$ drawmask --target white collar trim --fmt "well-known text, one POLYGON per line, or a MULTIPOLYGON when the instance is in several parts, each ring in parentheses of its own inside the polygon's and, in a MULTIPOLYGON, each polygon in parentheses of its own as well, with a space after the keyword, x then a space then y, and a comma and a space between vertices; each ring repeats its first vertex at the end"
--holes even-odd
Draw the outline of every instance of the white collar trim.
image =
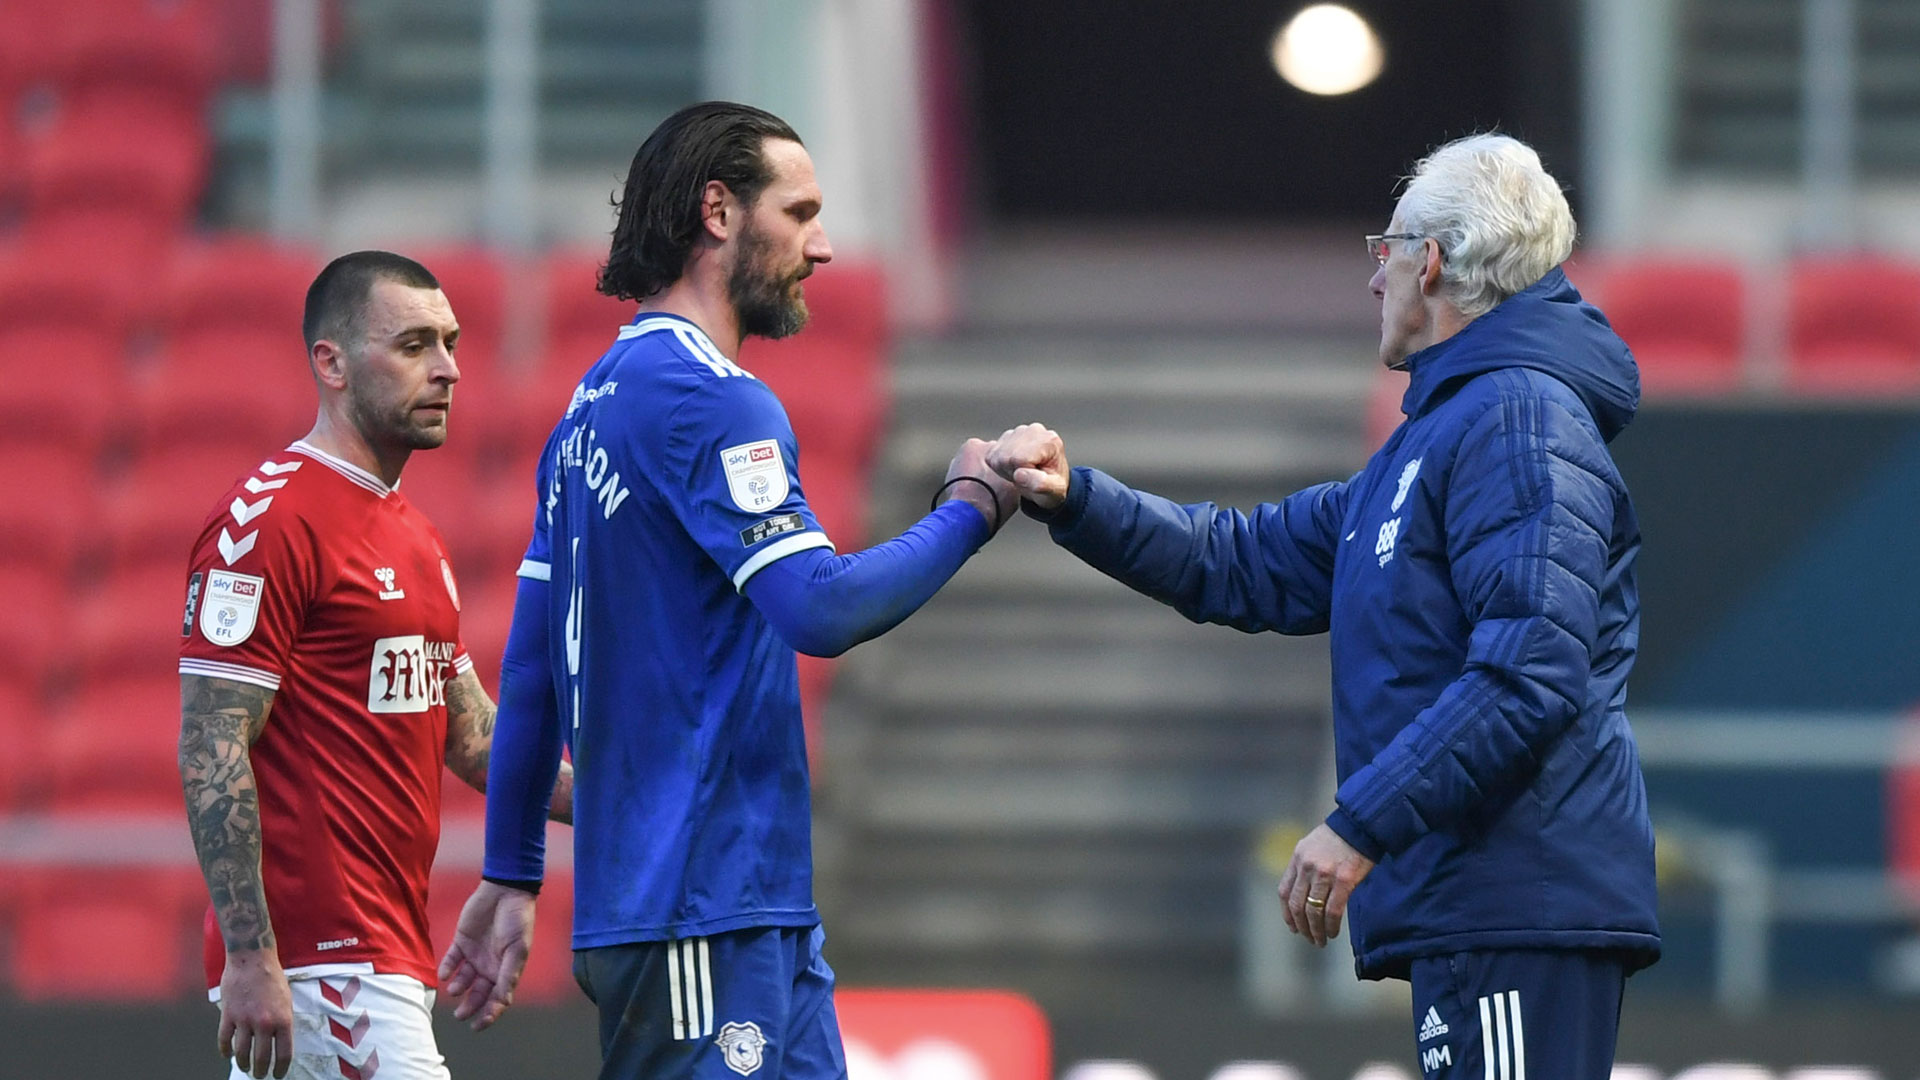
POLYGON ((292 444, 289 449, 312 458, 334 470, 356 484, 384 498, 398 487, 397 482, 391 489, 375 475, 362 468, 315 447, 303 439, 292 444))

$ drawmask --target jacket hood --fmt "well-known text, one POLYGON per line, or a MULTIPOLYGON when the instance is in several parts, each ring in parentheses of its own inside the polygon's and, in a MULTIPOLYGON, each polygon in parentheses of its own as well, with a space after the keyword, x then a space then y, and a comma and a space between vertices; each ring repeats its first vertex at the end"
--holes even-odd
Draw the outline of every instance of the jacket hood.
POLYGON ((1412 419, 1440 405, 1466 380, 1491 371, 1515 367, 1535 369, 1556 378, 1575 391, 1587 407, 1604 439, 1610 442, 1634 418, 1640 398, 1639 374, 1631 352, 1598 309, 1585 301, 1557 266, 1534 284, 1512 296, 1450 338, 1408 357, 1410 381, 1401 410, 1412 419))

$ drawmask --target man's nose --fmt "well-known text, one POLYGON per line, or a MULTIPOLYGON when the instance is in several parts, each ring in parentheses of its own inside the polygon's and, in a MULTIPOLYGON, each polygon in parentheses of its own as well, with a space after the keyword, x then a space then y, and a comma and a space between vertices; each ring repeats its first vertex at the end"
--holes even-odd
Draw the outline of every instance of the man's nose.
POLYGON ((823 226, 814 231, 803 248, 803 256, 811 262, 816 263, 823 263, 830 262, 833 256, 833 251, 823 226))

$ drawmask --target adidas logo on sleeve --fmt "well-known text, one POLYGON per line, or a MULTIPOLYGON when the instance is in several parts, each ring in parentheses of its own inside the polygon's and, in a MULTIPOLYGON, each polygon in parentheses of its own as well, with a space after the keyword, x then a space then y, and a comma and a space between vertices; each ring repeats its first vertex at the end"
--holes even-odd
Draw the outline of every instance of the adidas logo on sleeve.
POLYGON ((1420 1026, 1418 1033, 1418 1042, 1424 1043, 1449 1033, 1449 1027, 1440 1017, 1435 1007, 1430 1006, 1420 1026))

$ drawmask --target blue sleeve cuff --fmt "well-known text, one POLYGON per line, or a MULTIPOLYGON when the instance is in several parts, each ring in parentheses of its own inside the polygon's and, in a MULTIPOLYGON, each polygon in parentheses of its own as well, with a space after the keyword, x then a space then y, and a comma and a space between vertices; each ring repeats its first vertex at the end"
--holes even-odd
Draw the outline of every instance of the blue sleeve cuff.
POLYGON ((948 500, 896 538, 852 555, 833 555, 822 549, 797 551, 767 565, 746 583, 744 593, 791 648, 811 656, 832 657, 893 627, 925 603, 993 533, 980 510, 961 500, 948 500))
POLYGON ((1325 824, 1337 835, 1361 854, 1377 864, 1387 853, 1344 808, 1336 808, 1325 820, 1325 824))
POLYGON ((1068 493, 1061 505, 1050 510, 1042 508, 1032 501, 1023 499, 1021 505, 1022 512, 1027 516, 1055 528, 1065 529, 1071 527, 1084 512, 1090 493, 1093 470, 1083 467, 1070 470, 1068 493))

